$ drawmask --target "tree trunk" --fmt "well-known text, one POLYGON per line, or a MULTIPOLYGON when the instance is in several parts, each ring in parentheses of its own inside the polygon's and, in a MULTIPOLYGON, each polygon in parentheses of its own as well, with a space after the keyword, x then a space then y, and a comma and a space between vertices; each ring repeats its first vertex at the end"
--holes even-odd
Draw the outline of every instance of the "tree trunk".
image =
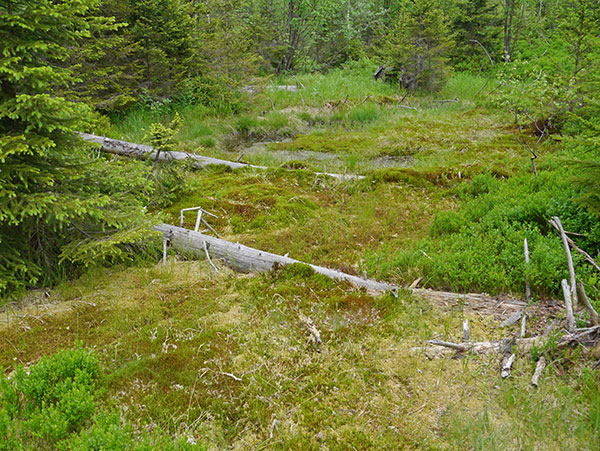
MULTIPOLYGON (((264 272, 279 266, 302 262, 291 258, 263 251, 172 225, 162 224, 155 226, 155 230, 162 232, 165 239, 169 240, 172 246, 184 254, 190 255, 203 260, 207 253, 214 259, 221 260, 228 266, 240 272, 264 272)), ((516 310, 522 310, 526 303, 505 298, 497 299, 481 294, 461 294, 423 289, 408 289, 416 295, 425 298, 433 304, 443 308, 453 308, 459 306, 466 311, 470 311, 499 316, 503 316, 516 310)), ((356 286, 375 291, 395 291, 401 288, 397 286, 359 277, 316 265, 308 264, 314 271, 336 280, 347 281, 356 286)))
MULTIPOLYGON (((266 252, 240 244, 231 242, 179 227, 162 224, 154 227, 158 231, 162 232, 165 238, 169 240, 173 247, 184 254, 189 254, 201 259, 205 258, 205 246, 211 258, 224 261, 226 265, 240 272, 266 272, 277 266, 282 266, 302 262, 288 257, 266 252)), ((315 272, 336 280, 347 281, 356 286, 378 291, 388 291, 396 288, 395 286, 368 279, 364 279, 341 272, 319 266, 308 264, 315 272)))
MULTIPOLYGON (((148 158, 171 161, 191 161, 193 166, 197 168, 204 168, 209 165, 224 165, 234 169, 244 168, 248 167, 265 170, 270 168, 264 166, 260 166, 247 164, 198 155, 185 152, 174 151, 168 152, 159 152, 158 156, 153 147, 143 144, 133 143, 85 133, 78 133, 85 141, 92 143, 100 144, 103 151, 118 155, 138 158, 143 159, 148 158)), ((324 175, 341 180, 359 179, 363 179, 364 176, 353 174, 339 174, 323 172, 316 172, 315 175, 324 175)))

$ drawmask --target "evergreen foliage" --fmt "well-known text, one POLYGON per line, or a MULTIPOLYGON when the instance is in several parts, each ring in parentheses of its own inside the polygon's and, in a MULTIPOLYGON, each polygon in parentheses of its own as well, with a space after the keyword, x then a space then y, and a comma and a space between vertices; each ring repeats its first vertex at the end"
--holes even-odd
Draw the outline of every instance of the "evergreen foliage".
POLYGON ((437 0, 422 0, 420 1, 408 2, 404 4, 394 28, 389 42, 385 47, 384 53, 394 70, 398 74, 400 85, 413 90, 418 87, 428 90, 434 90, 440 87, 442 81, 446 78, 449 68, 448 63, 450 52, 454 46, 454 37, 450 29, 449 21, 444 12, 441 3, 437 0))
POLYGON ((126 258, 128 246, 146 236, 141 191, 144 181, 137 172, 123 166, 109 167, 100 160, 90 159, 73 131, 87 127, 92 119, 91 111, 85 104, 67 100, 59 94, 77 81, 72 69, 63 65, 72 49, 77 48, 95 32, 113 29, 112 21, 96 16, 95 11, 98 2, 93 0, 76 0, 66 3, 39 1, 9 2, 0 8, 0 40, 4 45, 0 69, 1 96, 0 101, 0 239, 0 291, 10 290, 52 279, 69 270, 72 263, 89 264, 107 259, 112 261, 126 258))

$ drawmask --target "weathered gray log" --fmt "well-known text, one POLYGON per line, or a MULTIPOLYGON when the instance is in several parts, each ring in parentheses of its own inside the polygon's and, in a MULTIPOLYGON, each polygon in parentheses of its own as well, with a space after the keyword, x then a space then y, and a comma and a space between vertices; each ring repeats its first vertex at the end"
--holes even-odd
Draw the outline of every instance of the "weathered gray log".
MULTIPOLYGON (((223 260, 225 264, 240 272, 258 272, 269 271, 276 265, 284 265, 302 262, 291 258, 263 251, 175 226, 164 224, 160 224, 154 228, 163 233, 164 237, 169 240, 172 246, 184 253, 191 254, 203 260, 206 256, 204 248, 205 242, 209 256, 223 260)), ((507 311, 521 310, 526 303, 514 300, 497 300, 486 295, 473 293, 462 294, 424 289, 411 289, 413 293, 424 298, 441 307, 446 307, 460 304, 475 311, 495 311, 501 309, 507 311)), ((357 286, 365 287, 375 291, 397 291, 400 287, 355 276, 315 265, 309 264, 316 272, 338 280, 346 280, 357 286)))
POLYGON ((468 345, 464 344, 461 344, 434 339, 432 340, 428 340, 427 343, 431 345, 438 346, 440 346, 452 349, 462 352, 463 352, 469 349, 468 345))
MULTIPOLYGON (((143 159, 147 158, 156 159, 157 155, 153 147, 147 145, 118 140, 92 134, 80 133, 79 135, 86 141, 92 143, 99 144, 103 151, 118 155, 143 159)), ((247 167, 252 167, 260 169, 267 169, 266 167, 260 166, 256 166, 192 154, 185 152, 173 151, 171 152, 161 152, 158 156, 158 160, 177 161, 182 161, 191 160, 194 167, 200 168, 204 168, 209 165, 225 165, 233 169, 237 169, 247 167)))
MULTIPOLYGON (((84 133, 79 133, 80 137, 86 141, 92 143, 99 144, 103 151, 118 155, 143 159, 149 158, 170 161, 191 161, 194 167, 202 169, 210 165, 225 165, 232 169, 251 168, 265 170, 270 168, 267 167, 236 162, 198 155, 186 152, 173 151, 169 152, 159 152, 158 156, 153 147, 147 145, 118 140, 92 134, 84 133)), ((316 172, 315 175, 323 175, 341 180, 362 179, 365 177, 354 174, 340 174, 324 172, 316 172)))
MULTIPOLYGON (((282 266, 301 262, 291 258, 263 251, 240 244, 209 236, 201 233, 170 225, 162 224, 153 227, 159 231, 170 241, 171 246, 185 254, 191 254, 198 258, 205 259, 205 246, 210 256, 214 259, 223 260, 225 264, 240 272, 263 272, 271 270, 277 265, 282 266)), ((392 285, 358 277, 341 272, 315 265, 307 264, 316 272, 336 280, 347 281, 356 286, 378 291, 387 291, 398 288, 392 285)))
POLYGON ((576 285, 576 277, 575 272, 574 265, 568 241, 568 238, 558 217, 555 216, 550 219, 550 224, 557 229, 561 237, 565 251, 567 259, 570 280, 571 300, 572 298, 573 308, 576 308, 578 304, 578 299, 576 285))
POLYGON ((510 376, 512 366, 516 358, 516 354, 513 353, 503 359, 501 371, 501 377, 504 379, 510 376))
POLYGON ((424 288, 417 288, 410 290, 415 294, 426 298, 437 306, 444 308, 461 308, 465 311, 493 314, 503 317, 511 312, 520 311, 517 320, 521 317, 521 311, 527 304, 524 302, 508 298, 503 296, 501 299, 492 297, 488 295, 479 293, 469 293, 461 294, 453 292, 438 291, 424 288))
MULTIPOLYGON (((451 351, 464 352, 468 352, 479 355, 484 354, 488 354, 504 352, 507 346, 513 344, 512 340, 506 339, 501 340, 482 342, 471 342, 459 344, 440 340, 431 340, 427 341, 429 346, 423 346, 411 348, 410 352, 430 352, 438 356, 442 356, 453 352, 451 351)), ((522 352, 529 352, 534 346, 538 346, 546 340, 544 337, 530 337, 532 338, 516 339, 513 345, 522 352)))
POLYGON ((508 327, 516 323, 523 315, 523 310, 514 313, 508 318, 503 322, 502 322, 500 327, 508 327))

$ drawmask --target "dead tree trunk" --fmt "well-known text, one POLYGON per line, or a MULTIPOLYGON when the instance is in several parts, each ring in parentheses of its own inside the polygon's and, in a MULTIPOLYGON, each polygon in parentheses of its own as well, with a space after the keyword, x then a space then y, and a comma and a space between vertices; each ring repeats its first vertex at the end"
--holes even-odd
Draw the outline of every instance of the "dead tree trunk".
MULTIPOLYGON (((265 170, 270 168, 264 166, 260 166, 247 164, 225 160, 184 152, 175 151, 167 152, 156 152, 153 147, 147 145, 118 140, 86 133, 78 133, 85 141, 101 145, 102 150, 106 152, 118 155, 143 159, 148 158, 170 161, 191 161, 194 167, 202 169, 210 165, 224 165, 234 169, 246 168, 246 167, 265 170)), ((316 172, 315 175, 324 175, 341 180, 358 179, 363 179, 364 176, 353 174, 339 174, 323 172, 316 172)))
MULTIPOLYGON (((281 266, 301 262, 291 258, 263 251, 179 227, 165 224, 155 225, 155 230, 162 232, 165 239, 169 241, 174 248, 184 254, 192 255, 197 258, 204 259, 207 254, 213 259, 220 260, 235 270, 243 272, 263 272, 271 270, 277 265, 281 266)), ((459 295, 455 293, 430 290, 426 289, 410 289, 414 294, 425 298, 434 304, 443 308, 455 306, 460 304, 466 310, 480 312, 501 312, 501 316, 516 310, 522 310, 526 303, 509 299, 495 299, 485 295, 472 293, 459 295)), ((400 287, 393 285, 363 278, 315 265, 307 264, 316 272, 336 280, 347 281, 358 287, 363 287, 375 291, 389 291, 396 292, 400 287)))
MULTIPOLYGON (((170 242, 173 247, 184 254, 190 254, 198 258, 205 258, 205 246, 211 258, 223 260, 227 265, 240 272, 263 272, 271 270, 277 265, 282 266, 301 262, 291 258, 259 250, 240 244, 231 242, 175 226, 163 224, 155 226, 155 230, 160 231, 170 242)), ((388 291, 396 288, 395 286, 368 279, 364 279, 341 272, 319 266, 308 264, 315 272, 336 280, 347 281, 356 286, 378 291, 388 291)))

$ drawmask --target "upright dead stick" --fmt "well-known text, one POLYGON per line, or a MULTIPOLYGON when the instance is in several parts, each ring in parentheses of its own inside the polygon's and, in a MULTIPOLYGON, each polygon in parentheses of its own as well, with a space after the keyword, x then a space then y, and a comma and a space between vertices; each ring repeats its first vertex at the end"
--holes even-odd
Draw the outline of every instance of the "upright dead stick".
MULTIPOLYGON (((529 257, 528 242, 526 238, 524 240, 524 254, 526 267, 526 271, 528 271, 529 265, 529 257)), ((525 281, 525 290, 526 300, 529 302, 531 298, 531 294, 530 285, 528 277, 526 272, 525 281)))
MULTIPOLYGON (((530 285, 527 273, 529 268, 529 255, 528 242, 526 237, 524 240, 524 248, 525 268, 526 272, 525 279, 525 295, 529 307, 531 300, 531 294, 530 285)), ((521 319, 520 338, 524 338, 526 330, 527 307, 523 310, 523 315, 521 319)))
POLYGON ((583 284, 580 281, 577 285, 578 295, 579 293, 579 298, 586 309, 590 315, 591 319, 591 323, 594 327, 599 325, 599 319, 598 314, 593 307, 590 302, 585 292, 583 284))
POLYGON ((577 307, 578 299, 577 295, 576 282, 576 278, 574 266, 573 261, 568 242, 568 238, 558 217, 554 216, 550 222, 559 232, 561 237, 567 258, 567 260, 570 278, 570 285, 571 295, 573 302, 573 308, 577 307))
POLYGON ((562 287, 564 296, 567 315, 566 319, 566 323, 567 329, 570 333, 574 333, 576 327, 571 298, 571 290, 566 279, 564 279, 560 282, 562 287))
POLYGON ((539 380, 544 369, 546 365, 546 361, 543 355, 538 361, 536 367, 536 369, 532 378, 531 382, 533 386, 538 387, 539 383, 539 380))
POLYGON ((469 324, 468 318, 463 321, 463 341, 465 342, 469 341, 470 337, 470 333, 469 324))

